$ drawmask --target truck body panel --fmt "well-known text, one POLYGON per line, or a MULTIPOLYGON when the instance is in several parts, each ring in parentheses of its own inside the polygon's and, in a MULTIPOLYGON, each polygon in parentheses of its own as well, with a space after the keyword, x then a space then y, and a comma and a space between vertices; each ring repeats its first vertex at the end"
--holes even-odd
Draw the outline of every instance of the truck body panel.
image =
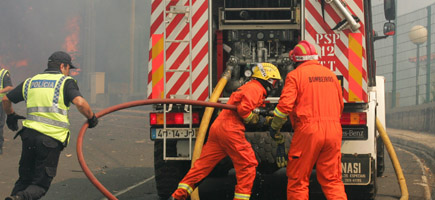
POLYGON ((343 94, 344 102, 354 102, 356 103, 367 102, 367 69, 365 45, 365 24, 363 0, 355 0, 351 1, 346 1, 347 7, 353 16, 357 17, 361 25, 358 30, 353 32, 351 29, 347 28, 340 31, 332 30, 342 22, 344 18, 340 12, 337 12, 333 4, 325 4, 322 9, 321 1, 305 1, 305 14, 303 38, 318 47, 317 51, 320 57, 319 62, 332 71, 338 76, 343 88, 343 94))

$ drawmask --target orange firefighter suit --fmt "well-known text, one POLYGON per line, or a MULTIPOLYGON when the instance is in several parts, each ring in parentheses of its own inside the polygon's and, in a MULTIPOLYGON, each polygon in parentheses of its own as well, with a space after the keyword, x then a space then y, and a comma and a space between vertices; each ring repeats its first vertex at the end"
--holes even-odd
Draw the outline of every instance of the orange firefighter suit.
POLYGON ((263 86, 256 80, 252 80, 242 86, 236 91, 232 93, 227 104, 237 105, 237 111, 227 110, 223 110, 219 115, 210 128, 208 139, 202 150, 200 157, 179 184, 177 189, 172 195, 175 199, 182 200, 186 199, 194 189, 196 184, 208 175, 220 160, 228 156, 231 158, 236 172, 237 185, 235 187, 234 199, 241 200, 249 200, 256 173, 256 168, 258 164, 253 150, 250 143, 245 139, 245 128, 243 120, 253 115, 252 110, 262 105, 267 94, 263 86))
POLYGON ((284 87, 278 104, 274 112, 278 117, 289 117, 293 126, 294 134, 288 156, 287 177, 288 175, 287 199, 298 199, 309 200, 309 194, 308 188, 310 175, 314 165, 316 165, 317 178, 327 199, 347 199, 342 181, 341 168, 341 153, 342 131, 340 120, 340 116, 343 109, 342 89, 335 74, 325 67, 319 64, 317 60, 310 60, 302 63, 294 70, 287 75, 284 87))

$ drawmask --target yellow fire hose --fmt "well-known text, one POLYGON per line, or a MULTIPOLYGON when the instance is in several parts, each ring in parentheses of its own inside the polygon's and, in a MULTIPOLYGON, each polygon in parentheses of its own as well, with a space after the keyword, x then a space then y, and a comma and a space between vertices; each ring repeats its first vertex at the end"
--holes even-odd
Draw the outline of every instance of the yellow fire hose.
MULTIPOLYGON (((192 158, 191 167, 193 167, 194 163, 200 156, 204 142, 205 137, 210 121, 212 114, 214 110, 214 107, 206 107, 204 114, 201 121, 199 129, 197 135, 192 158)), ((218 82, 209 100, 209 102, 217 102, 217 101, 221 94, 224 88, 228 81, 231 77, 232 66, 228 66, 222 77, 218 82)), ((191 200, 200 200, 199 195, 198 188, 197 188, 192 192, 191 196, 191 200)))
POLYGON ((399 184, 402 195, 400 199, 401 200, 408 200, 409 196, 405 178, 403 174, 403 172, 396 154, 392 144, 386 132, 379 119, 377 117, 376 119, 376 127, 386 147, 393 165, 399 184))

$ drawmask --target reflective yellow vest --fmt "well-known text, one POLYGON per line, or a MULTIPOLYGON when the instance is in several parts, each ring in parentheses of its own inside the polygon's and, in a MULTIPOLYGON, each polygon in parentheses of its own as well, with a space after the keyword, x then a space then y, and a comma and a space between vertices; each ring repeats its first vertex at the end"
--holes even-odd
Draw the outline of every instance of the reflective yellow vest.
POLYGON ((69 106, 66 106, 64 102, 64 87, 66 80, 73 78, 62 74, 46 74, 39 74, 26 80, 23 85, 23 95, 27 108, 27 119, 23 121, 23 126, 29 128, 33 129, 58 140, 66 146, 69 141, 69 123, 68 114, 69 106))
MULTIPOLYGON (((3 82, 4 80, 4 76, 5 78, 6 73, 8 73, 8 70, 4 69, 1 69, 0 72, 0 83, 1 81, 0 86, 0 90, 4 88, 3 82)), ((2 98, 7 94, 5 93, 0 93, 0 102, 2 102, 2 98)))

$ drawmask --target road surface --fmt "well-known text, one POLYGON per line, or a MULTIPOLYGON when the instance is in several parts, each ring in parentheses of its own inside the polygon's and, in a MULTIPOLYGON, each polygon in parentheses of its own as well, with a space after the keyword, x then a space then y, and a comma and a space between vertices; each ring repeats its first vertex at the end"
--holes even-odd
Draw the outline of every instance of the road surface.
MULTIPOLYGON (((138 110, 129 109, 121 112, 116 112, 101 118, 98 127, 88 130, 85 137, 83 146, 84 156, 89 167, 100 181, 115 195, 120 199, 137 199, 158 200, 155 185, 153 163, 153 143, 149 138, 149 129, 148 114, 151 107, 142 107, 138 110)), ((61 154, 58 172, 49 191, 43 200, 75 200, 79 199, 92 200, 104 199, 103 195, 91 184, 82 171, 78 163, 76 152, 76 143, 78 132, 85 120, 75 108, 71 108, 70 115, 72 137, 69 145, 61 154)), ((429 169, 422 160, 412 153, 396 146, 396 152, 404 172, 411 199, 427 199, 430 195, 431 188, 427 183, 433 183, 433 179, 429 173, 429 169)), ((5 127, 5 143, 4 154, 0 156, 0 200, 9 194, 17 177, 17 168, 21 150, 21 142, 19 138, 13 141, 13 133, 5 127)), ((391 200, 400 198, 400 189, 391 162, 387 156, 386 160, 386 169, 383 176, 378 179, 378 189, 377 200, 391 200)), ((200 188, 202 199, 212 199, 226 193, 222 191, 226 187, 232 187, 233 182, 231 178, 224 179, 209 179, 203 182, 200 188), (223 180, 226 184, 221 184, 223 180)), ((272 176, 268 176, 264 183, 267 192, 285 193, 284 189, 270 186, 278 180, 285 184, 284 171, 283 169, 272 176)), ((23 104, 14 105, 18 114, 24 114, 23 104)))

